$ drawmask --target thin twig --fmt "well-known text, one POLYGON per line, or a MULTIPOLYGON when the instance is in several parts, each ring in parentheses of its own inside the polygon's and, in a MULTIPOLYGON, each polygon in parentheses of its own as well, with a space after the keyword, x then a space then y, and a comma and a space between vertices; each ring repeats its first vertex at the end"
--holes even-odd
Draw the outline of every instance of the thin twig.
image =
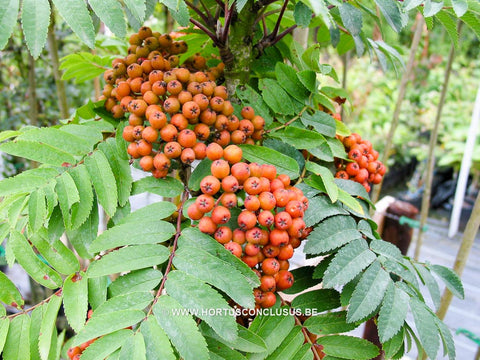
POLYGON ((184 190, 182 194, 182 199, 180 205, 178 209, 178 215, 176 227, 176 232, 172 246, 171 254, 170 254, 168 262, 163 276, 162 281, 151 306, 147 314, 147 318, 152 312, 154 306, 162 294, 167 278, 167 276, 172 268, 173 258, 175 257, 175 253, 177 248, 178 240, 181 234, 181 228, 183 209, 185 203, 188 198, 188 190, 184 190))
POLYGON ((204 25, 198 21, 194 19, 190 18, 190 22, 197 26, 200 29, 211 38, 215 45, 220 46, 218 47, 223 46, 223 45, 215 34, 204 25))
POLYGON ((265 133, 270 133, 270 132, 279 130, 284 128, 288 126, 295 121, 301 117, 304 111, 305 111, 310 107, 308 106, 304 106, 300 112, 294 117, 285 123, 275 128, 265 130, 265 133))
POLYGON ((274 38, 277 36, 282 18, 287 7, 289 0, 285 0, 283 5, 282 6, 280 13, 274 28, 270 36, 272 37, 270 38, 274 38))
POLYGON ((185 1, 186 4, 198 14, 207 25, 211 26, 211 23, 208 17, 197 7, 192 3, 188 1, 185 1))
POLYGON ((263 33, 263 37, 266 38, 267 38, 268 34, 268 31, 265 18, 266 17, 262 17, 263 33))
POLYGON ((226 2, 225 11, 225 23, 222 36, 222 42, 225 43, 226 43, 228 36, 230 26, 234 11, 234 5, 233 3, 229 10, 226 2))
POLYGON ((6 316, 6 317, 11 319, 17 316, 24 314, 26 314, 32 311, 36 308, 50 301, 53 296, 59 296, 62 294, 62 290, 60 287, 60 289, 42 301, 27 309, 21 311, 17 313, 6 316))
POLYGON ((270 44, 270 46, 272 46, 276 44, 279 41, 285 36, 290 33, 294 31, 293 30, 297 28, 298 24, 297 26, 296 24, 288 28, 281 33, 274 39, 273 40, 270 44))
POLYGON ((208 8, 205 4, 203 0, 199 0, 200 3, 204 9, 208 17, 212 23, 215 21, 214 18, 208 8))

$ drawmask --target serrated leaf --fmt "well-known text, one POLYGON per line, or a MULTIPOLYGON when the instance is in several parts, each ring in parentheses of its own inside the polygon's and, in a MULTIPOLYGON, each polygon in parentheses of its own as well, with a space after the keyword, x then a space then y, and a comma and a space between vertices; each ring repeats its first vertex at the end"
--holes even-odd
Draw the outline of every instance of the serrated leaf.
POLYGON ((119 38, 124 38, 126 34, 126 25, 122 8, 119 2, 115 0, 89 0, 88 2, 91 7, 95 13, 115 35, 119 38))
POLYGON ((89 141, 69 132, 63 131, 59 129, 51 127, 50 128, 45 127, 41 128, 34 128, 24 132, 16 139, 21 140, 30 141, 48 145, 56 149, 75 156, 82 156, 92 150, 92 145, 89 141))
POLYGON ((28 193, 34 190, 39 187, 46 185, 50 179, 58 175, 58 171, 54 169, 50 168, 35 168, 37 169, 28 170, 18 175, 0 181, 0 196, 4 197, 8 195, 22 193, 28 193))
POLYGON ((459 17, 463 16, 467 11, 469 6, 468 7, 468 2, 465 0, 452 0, 452 4, 455 14, 459 17))
MULTIPOLYGON (((85 52, 79 52, 65 56, 61 60, 60 70, 64 70, 61 80, 67 80, 75 78, 75 83, 78 84, 94 78, 104 73, 111 65, 112 57, 108 56, 100 57, 100 56, 85 52)), ((91 124, 93 127, 94 123, 98 128, 103 130, 101 126, 101 122, 96 121, 92 122, 88 122, 84 125, 91 124)), ((100 117, 110 119, 104 114, 99 114, 100 117)), ((95 114, 99 112, 94 108, 92 110, 95 114)))
POLYGON ((288 294, 294 294, 299 293, 305 290, 318 284, 320 282, 312 277, 314 272, 315 268, 314 266, 304 266, 290 271, 293 275, 295 280, 292 286, 286 290, 282 290, 283 293, 288 294))
POLYGON ((299 326, 295 326, 282 342, 280 346, 276 348, 274 352, 269 356, 268 355, 267 360, 274 360, 293 359, 295 355, 301 348, 305 340, 305 338, 302 332, 302 328, 299 326))
POLYGON ((52 0, 55 6, 60 14, 75 33, 87 46, 93 49, 95 45, 95 34, 92 20, 88 11, 86 3, 84 0, 52 0))
POLYGON ((456 354, 455 345, 451 331, 441 320, 436 317, 434 319, 438 329, 440 333, 440 336, 442 340, 444 349, 444 355, 448 354, 449 360, 453 360, 456 358, 456 354))
POLYGON ((317 254, 326 253, 350 242, 356 239, 360 239, 362 237, 361 233, 357 230, 357 225, 353 217, 340 215, 328 218, 318 225, 310 235, 304 249, 306 254, 317 254))
POLYGON ((117 331, 136 324, 144 319, 145 313, 139 310, 122 310, 107 313, 100 316, 93 316, 74 339, 72 346, 77 346, 85 342, 94 338, 117 331))
POLYGON ((435 359, 439 348, 439 331, 436 325, 435 319, 436 317, 427 309, 426 305, 415 298, 410 298, 410 306, 413 316, 418 334, 419 339, 426 353, 431 359, 435 359))
POLYGON ((109 299, 96 308, 92 316, 102 316, 108 313, 121 311, 124 310, 142 310, 146 308, 153 300, 153 295, 148 291, 142 292, 132 292, 113 297, 109 299))
POLYGON ((138 332, 128 338, 127 338, 123 345, 119 355, 119 360, 146 360, 146 352, 144 339, 142 334, 138 332))
POLYGON ((185 310, 177 301, 168 295, 165 295, 160 297, 153 309, 154 314, 156 319, 169 338, 172 343, 175 347, 182 358, 186 360, 209 360, 207 346, 205 340, 199 331, 196 323, 193 319, 191 315, 186 315, 181 311, 185 310))
POLYGON ((132 195, 148 192, 162 196, 167 197, 175 197, 179 195, 183 192, 184 188, 182 183, 178 180, 171 177, 167 177, 163 179, 157 179, 152 176, 149 176, 133 182, 132 195))
POLYGON ((440 10, 435 16, 437 19, 443 26, 447 32, 455 48, 458 48, 458 44, 459 36, 457 29, 457 24, 447 12, 443 10, 440 10))
POLYGON ((2 353, 4 346, 8 333, 10 322, 11 321, 7 318, 0 318, 0 354, 2 353))
POLYGON ((202 179, 206 176, 211 175, 211 168, 212 160, 205 158, 197 165, 191 174, 191 175, 188 181, 188 186, 191 190, 196 191, 200 190, 200 183, 202 179))
POLYGON ((125 0, 125 4, 131 12, 140 23, 144 23, 145 17, 146 7, 145 0, 125 0))
POLYGON ((29 336, 31 320, 29 315, 25 314, 22 314, 12 319, 9 328, 8 333, 4 347, 3 355, 3 360, 30 360, 30 338, 29 336))
POLYGON ((328 335, 330 336, 320 337, 317 341, 317 343, 323 346, 323 352, 328 355, 338 357, 344 359, 367 360, 379 355, 379 349, 372 343, 366 340, 350 336, 342 335, 328 335))
POLYGON ((29 224, 34 233, 36 231, 44 224, 46 218, 47 212, 46 203, 45 192, 43 188, 39 188, 39 189, 31 193, 28 204, 29 224))
POLYGON ((309 161, 306 164, 306 169, 314 174, 309 177, 309 179, 306 183, 313 187, 318 188, 317 184, 324 188, 332 203, 336 202, 338 198, 338 188, 334 181, 334 177, 328 168, 319 165, 315 163, 309 161))
POLYGON ((302 123, 306 126, 311 126, 320 133, 326 136, 330 137, 334 137, 336 133, 336 123, 334 118, 328 114, 324 112, 320 111, 316 111, 315 113, 311 114, 304 112, 300 119, 302 123))
POLYGON ((307 0, 307 3, 311 5, 310 6, 314 12, 317 17, 319 16, 320 17, 327 28, 332 28, 332 25, 334 21, 332 16, 324 0, 307 0))
POLYGON ((374 252, 380 255, 384 256, 393 260, 400 260, 402 259, 402 255, 400 251, 396 246, 391 243, 381 240, 373 240, 370 244, 370 249, 374 252))
POLYGON ((240 146, 243 152, 243 157, 247 160, 251 162, 256 162, 260 164, 271 164, 276 166, 278 174, 285 174, 289 176, 292 180, 298 178, 299 174, 299 168, 298 164, 294 159, 279 152, 275 150, 269 148, 258 146, 245 144, 240 146))
POLYGON ((57 183, 55 188, 58 198, 59 205, 61 210, 65 228, 70 229, 72 221, 71 218, 70 210, 72 206, 80 201, 80 196, 76 185, 72 177, 68 172, 64 172, 61 176, 57 178, 57 183))
POLYGON ((352 211, 362 216, 366 215, 362 206, 357 199, 356 199, 348 193, 342 189, 339 188, 338 193, 338 200, 348 207, 352 211))
POLYGON ((24 301, 19 291, 11 280, 0 270, 0 301, 8 305, 20 308, 24 305, 24 301))
POLYGON ((303 129, 298 128, 294 126, 288 126, 288 127, 274 132, 270 132, 269 136, 280 139, 285 142, 293 146, 298 149, 312 149, 317 147, 320 142, 325 141, 325 138, 319 133, 315 131, 303 129))
POLYGON ((354 322, 365 318, 373 313, 377 307, 382 301, 387 287, 391 282, 390 276, 386 271, 382 269, 379 261, 374 261, 363 274, 354 291, 350 300, 350 305, 348 310, 347 319, 348 322, 354 322))
POLYGON ((346 191, 350 195, 362 198, 364 201, 368 202, 368 204, 374 208, 374 205, 369 198, 369 196, 364 187, 360 184, 356 182, 349 180, 340 179, 336 178, 335 181, 339 188, 340 188, 346 191))
POLYGON ((297 23, 300 27, 307 28, 310 23, 311 22, 313 13, 309 7, 302 2, 298 1, 295 5, 293 14, 296 25, 297 23))
POLYGON ((263 117, 265 121, 265 125, 267 126, 272 123, 273 119, 272 119, 268 105, 264 102, 262 98, 251 86, 247 84, 247 85, 238 86, 236 90, 236 94, 242 102, 243 106, 248 105, 252 106, 255 110, 256 115, 259 115, 263 117))
POLYGON ((32 56, 37 59, 41 53, 46 41, 50 18, 50 6, 48 0, 24 0, 22 6, 22 13, 21 17, 22 21, 22 27, 26 42, 32 56))
POLYGON ((0 49, 3 49, 7 43, 12 33, 17 22, 17 18, 19 9, 20 0, 2 0, 0 3, 0 49))
POLYGON ((48 263, 51 266, 60 273, 67 275, 79 270, 80 266, 79 262, 75 254, 59 239, 50 242, 48 238, 48 233, 44 228, 30 237, 30 240, 37 250, 44 258, 48 263))
POLYGON ((87 275, 90 277, 97 277, 132 270, 140 269, 162 264, 167 260, 170 254, 169 250, 165 246, 153 244, 155 245, 137 245, 119 249, 111 252, 102 257, 102 258, 91 263, 87 271, 87 275))
POLYGON ((438 13, 443 7, 443 0, 442 0, 438 2, 430 0, 425 0, 424 5, 423 13, 426 18, 430 17, 438 13))
POLYGON ((267 347, 263 339, 252 331, 238 324, 237 323, 238 336, 234 342, 230 342, 219 336, 213 329, 209 327, 206 323, 202 322, 200 325, 201 330, 203 335, 210 338, 213 338, 226 345, 230 347, 244 352, 253 353, 262 353, 266 351, 267 347))
MULTIPOLYGON (((85 122, 85 125, 74 124, 70 124, 60 127, 59 130, 75 136, 75 137, 80 139, 88 144, 88 150, 84 151, 86 152, 90 151, 95 145, 103 140, 103 136, 101 131, 91 126, 86 126, 89 124, 85 122)), ((95 116, 93 114, 92 118, 95 116)))
POLYGON ((150 268, 130 272, 130 273, 119 277, 109 285, 108 290, 111 297, 117 296, 128 292, 149 291, 156 287, 160 282, 163 277, 162 273, 160 271, 150 268))
POLYGON ((318 290, 315 290, 303 293, 294 298, 292 302, 292 307, 300 309, 303 313, 308 312, 312 312, 312 308, 318 313, 328 310, 334 309, 340 306, 340 295, 337 290, 331 289, 322 289, 318 290))
POLYGON ((209 350, 210 360, 246 360, 246 357, 240 353, 234 350, 227 345, 213 338, 209 337, 204 337, 207 342, 207 346, 209 350))
MULTIPOLYGON (((296 73, 296 74, 301 83, 311 92, 313 93, 317 91, 318 90, 317 85, 316 73, 312 70, 304 70, 302 71, 296 73)), ((301 2, 297 3, 298 4, 301 2)))
POLYGON ((263 353, 254 353, 249 356, 249 360, 256 360, 265 359, 265 357, 273 353, 282 343, 295 326, 295 321, 292 315, 283 315, 277 316, 268 316, 264 315, 256 317, 261 321, 260 326, 253 331, 262 338, 263 338, 267 347, 267 351, 263 353))
POLYGON ((452 270, 443 266, 437 265, 432 265, 428 267, 432 271, 438 276, 440 277, 447 287, 452 293, 455 296, 463 300, 465 295, 464 290, 461 280, 457 274, 452 270))
POLYGON ((388 359, 394 357, 397 352, 401 349, 403 344, 404 344, 404 333, 403 329, 400 329, 396 334, 387 341, 383 342, 382 343, 382 347, 385 353, 385 357, 388 359))
POLYGON ((105 211, 109 216, 113 216, 116 210, 118 198, 116 181, 111 168, 104 153, 100 151, 95 151, 92 155, 85 158, 85 164, 90 176, 96 192, 99 203, 101 204, 105 211))
POLYGON ((342 333, 350 331, 358 327, 358 324, 349 322, 346 321, 347 311, 340 311, 338 312, 334 312, 313 316, 309 318, 305 321, 304 325, 308 330, 309 332, 320 335, 333 334, 342 333))
POLYGON ((343 3, 339 8, 340 15, 343 23, 345 27, 350 33, 353 36, 359 35, 361 31, 362 25, 362 15, 361 11, 354 6, 348 3, 343 3))
POLYGON ((132 186, 133 181, 130 167, 128 159, 122 159, 119 155, 117 145, 115 139, 111 138, 104 142, 98 145, 98 149, 100 149, 106 156, 108 160, 116 181, 118 193, 118 201, 120 206, 124 206, 128 202, 132 186))
POLYGON ((84 272, 77 273, 73 273, 65 279, 63 289, 63 304, 66 317, 71 327, 78 333, 84 326, 88 308, 88 278, 84 272))
POLYGON ((197 311, 197 316, 208 324, 223 338, 228 341, 235 341, 237 336, 237 328, 234 317, 229 312, 231 309, 221 295, 197 278, 181 271, 174 271, 169 273, 165 286, 167 293, 181 304, 186 309, 197 311))
POLYGON ((0 144, 0 151, 16 156, 46 164, 57 166, 61 166, 65 164, 74 164, 76 161, 72 155, 47 144, 24 140, 15 140, 0 144))
POLYGON ((248 283, 253 287, 258 287, 260 284, 258 277, 244 262, 235 256, 222 245, 208 235, 201 232, 196 228, 189 227, 183 230, 178 242, 179 247, 185 246, 187 247, 198 248, 211 254, 221 260, 228 263, 243 275, 248 283))
POLYGON ((107 290, 109 278, 106 276, 101 276, 103 277, 88 278, 88 301, 92 308, 94 310, 106 301, 107 295, 107 290))
POLYGON ((309 206, 304 215, 304 220, 307 227, 315 225, 325 219, 337 215, 345 215, 349 214, 337 203, 333 205, 327 196, 316 196, 312 198, 309 196, 309 206))
POLYGON ((302 107, 301 103, 294 99, 282 88, 278 82, 272 79, 264 78, 259 81, 259 88, 262 92, 263 99, 272 110, 276 113, 287 115, 293 115, 301 111, 302 107))
POLYGON ((94 198, 92 186, 89 174, 86 167, 82 164, 74 168, 69 172, 75 184, 75 186, 78 191, 79 201, 71 205, 71 226, 74 230, 79 227, 87 220, 91 213, 94 202, 94 198))
POLYGON ((182 246, 176 251, 176 255, 173 260, 175 267, 212 285, 223 291, 239 304, 244 307, 249 308, 254 307, 254 301, 252 293, 252 286, 242 274, 229 263, 201 249, 182 246))
POLYGON ((375 254, 370 249, 369 251, 367 242, 363 239, 358 239, 352 241, 337 252, 324 275, 323 282, 325 288, 333 287, 337 285, 342 285, 348 282, 352 279, 366 267, 372 263, 376 258, 375 254))
POLYGON ((140 331, 144 338, 146 349, 146 356, 148 360, 160 359, 171 360, 175 360, 176 358, 173 353, 169 340, 166 334, 163 329, 162 329, 153 315, 151 315, 144 321, 143 321, 140 327, 140 331))
POLYGON ((59 274, 42 262, 36 255, 24 235, 15 230, 11 232, 8 244, 11 248, 18 262, 31 277, 36 281, 47 288, 54 289, 60 287, 62 283, 62 280, 59 274))
POLYGON ((438 310, 440 306, 440 300, 441 298, 440 289, 437 282, 433 276, 430 272, 423 264, 414 263, 413 264, 419 275, 422 281, 427 287, 429 291, 432 301, 436 310, 438 310))
POLYGON ((293 359, 304 360, 314 360, 314 356, 311 350, 311 345, 307 343, 306 343, 294 354, 293 359))
POLYGON ((82 360, 90 360, 103 359, 105 358, 119 348, 124 344, 125 340, 132 336, 133 334, 132 330, 128 329, 122 329, 114 332, 101 337, 94 342, 85 349, 82 353, 82 360))
POLYGON ((296 160, 300 169, 302 169, 305 165, 305 160, 301 152, 294 147, 278 139, 268 138, 269 139, 264 139, 262 145, 266 147, 270 148, 290 157, 296 160))
MULTIPOLYGON (((278 82, 286 92, 299 101, 303 103, 308 100, 309 92, 298 79, 295 70, 290 66, 286 64, 278 62, 275 66, 275 74, 278 82)), ((309 8, 305 6, 306 10, 309 8)), ((303 4, 304 3, 298 3, 303 4)))
POLYGON ((81 257, 87 259, 93 257, 92 254, 89 253, 88 248, 91 242, 97 237, 99 221, 98 205, 95 197, 94 200, 91 212, 89 216, 80 227, 74 230, 67 230, 67 236, 70 242, 81 257))
POLYGON ((375 0, 375 2, 384 16, 390 26, 398 33, 403 27, 402 18, 398 7, 395 3, 388 0, 375 0))
POLYGON ((96 253, 105 250, 127 245, 150 244, 161 243, 171 238, 176 232, 175 227, 170 223, 163 221, 154 220, 154 221, 143 221, 141 228, 138 228, 129 223, 117 225, 100 234, 89 247, 89 251, 96 253))
POLYGON ((54 330, 59 309, 62 302, 62 296, 54 294, 49 301, 42 319, 38 341, 38 345, 40 354, 42 360, 48 360, 49 358, 50 349, 52 338, 52 334, 54 330))

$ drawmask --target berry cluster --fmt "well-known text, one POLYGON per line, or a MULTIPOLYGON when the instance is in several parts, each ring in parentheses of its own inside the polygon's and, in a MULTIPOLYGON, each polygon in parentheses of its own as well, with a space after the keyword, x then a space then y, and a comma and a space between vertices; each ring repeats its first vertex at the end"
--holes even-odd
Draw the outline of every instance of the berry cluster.
POLYGON ((289 270, 289 260, 300 243, 308 234, 303 217, 309 201, 298 188, 290 185, 290 177, 284 174, 278 175, 274 165, 241 162, 243 152, 237 145, 230 145, 223 150, 219 147, 214 153, 208 149, 217 144, 210 144, 207 149, 207 156, 213 161, 211 165, 211 174, 202 179, 200 186, 202 194, 188 207, 187 214, 193 220, 198 220, 198 229, 204 233, 210 234, 236 256, 240 258, 258 274, 261 283, 260 287, 254 290, 254 294, 257 306, 266 308, 274 305, 276 301, 275 291, 289 289, 295 280, 289 270), (235 221, 231 221, 233 208, 241 211, 235 221))
POLYGON ((245 107, 242 111, 240 120, 234 113, 234 108, 228 99, 226 88, 216 84, 215 80, 222 74, 223 64, 205 71, 206 59, 198 54, 188 59, 183 68, 178 66, 178 55, 169 55, 186 51, 186 44, 182 41, 175 41, 168 35, 161 35, 154 33, 147 27, 142 27, 138 33, 130 37, 129 55, 123 59, 113 60, 113 69, 105 72, 106 85, 103 94, 106 99, 105 107, 113 113, 114 117, 121 118, 128 112, 128 124, 123 131, 123 138, 129 142, 128 152, 131 157, 139 160, 139 165, 146 171, 151 171, 156 178, 166 177, 175 159, 189 165, 196 159, 203 159, 206 155, 206 144, 214 142, 224 147, 229 144, 252 143, 261 139, 265 122, 263 118, 257 115, 251 107, 245 107))
POLYGON ((383 176, 386 172, 386 168, 383 163, 378 160, 379 153, 373 149, 371 142, 367 140, 363 140, 359 134, 354 133, 347 137, 339 137, 348 153, 348 158, 353 161, 349 162, 340 159, 336 160, 337 171, 334 177, 345 179, 349 179, 357 182, 363 185, 368 193, 369 192, 372 184, 379 184, 382 180, 383 176))

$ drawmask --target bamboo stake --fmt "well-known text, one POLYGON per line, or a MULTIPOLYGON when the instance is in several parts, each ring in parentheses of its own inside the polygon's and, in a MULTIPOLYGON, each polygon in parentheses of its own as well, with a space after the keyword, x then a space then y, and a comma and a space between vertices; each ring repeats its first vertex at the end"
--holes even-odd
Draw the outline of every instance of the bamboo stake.
POLYGON ((56 86, 58 100, 58 104, 60 112, 62 119, 66 119, 69 117, 68 106, 64 81, 61 78, 61 73, 59 67, 59 61, 57 40, 55 34, 55 21, 54 12, 52 9, 51 15, 51 19, 50 24, 48 30, 48 35, 47 37, 49 54, 51 59, 52 64, 52 68, 56 86))
MULTIPOLYGON (((461 245, 458 251, 453 269, 460 277, 464 270, 465 266, 476 236, 480 226, 480 191, 476 199, 472 212, 466 226, 461 245)), ((452 300, 452 293, 446 288, 441 299, 439 310, 437 312, 438 317, 443 320, 446 314, 452 300)))
MULTIPOLYGON (((437 143, 438 133, 443 107, 447 91, 450 76, 455 53, 455 48, 452 43, 450 50, 446 67, 444 81, 437 110, 434 126, 430 138, 428 156, 427 169, 424 185, 424 192, 422 198, 420 220, 420 224, 417 236, 416 246, 414 255, 414 259, 418 261, 423 239, 423 229, 426 223, 430 205, 431 189, 432 185, 435 161, 434 151, 437 143)), ((461 25, 460 21, 457 30, 460 31, 461 25)))
MULTIPOLYGON (((386 141, 383 153, 382 162, 386 165, 389 158, 395 132, 399 122, 399 118, 403 101, 405 96, 407 85, 413 69, 415 58, 420 41, 424 25, 424 18, 419 15, 417 22, 414 35, 410 49, 410 54, 405 71, 402 76, 401 81, 390 128, 386 141)), ((372 195, 372 202, 375 203, 379 200, 380 193, 383 181, 381 183, 375 186, 374 187, 372 195)))

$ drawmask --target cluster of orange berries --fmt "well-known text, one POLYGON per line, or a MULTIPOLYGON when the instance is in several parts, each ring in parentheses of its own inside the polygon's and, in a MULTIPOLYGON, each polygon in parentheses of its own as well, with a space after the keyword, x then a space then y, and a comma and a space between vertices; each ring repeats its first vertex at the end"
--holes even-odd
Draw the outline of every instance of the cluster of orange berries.
POLYGON ((211 165, 211 174, 201 179, 200 188, 202 194, 188 207, 187 214, 193 220, 198 220, 198 227, 200 231, 211 235, 234 255, 240 258, 258 274, 261 283, 260 287, 254 290, 254 294, 257 306, 265 308, 273 306, 276 301, 275 291, 288 289, 293 285, 294 277, 289 271, 289 259, 293 256, 294 250, 308 234, 303 218, 304 212, 308 207, 308 200, 300 189, 290 185, 290 177, 284 174, 277 175, 277 168, 273 165, 242 162, 242 151, 237 145, 231 145, 223 149, 219 147, 216 152, 208 148, 216 146, 213 142, 207 149, 207 156, 213 161, 211 165), (231 222, 233 208, 241 210, 236 220, 231 222))
POLYGON ((363 185, 368 193, 371 188, 371 184, 379 184, 382 180, 383 176, 386 172, 386 168, 382 162, 378 160, 379 153, 375 150, 374 150, 370 141, 362 139, 359 134, 354 133, 349 136, 340 138, 348 154, 348 158, 352 161, 348 162, 341 159, 336 160, 337 171, 335 177, 343 179, 349 179, 357 182, 363 185))
POLYGON ((142 27, 138 33, 130 37, 129 55, 123 59, 113 60, 113 69, 106 71, 104 76, 107 83, 103 94, 106 99, 105 106, 117 118, 122 118, 127 112, 129 124, 124 127, 123 138, 130 143, 127 150, 131 157, 139 160, 139 164, 144 171, 150 171, 157 178, 165 177, 176 159, 186 164, 206 157, 206 143, 214 142, 224 147, 230 144, 253 143, 261 139, 265 122, 263 118, 257 115, 251 107, 245 107, 242 111, 240 120, 234 113, 234 108, 228 99, 227 89, 214 81, 223 73, 223 62, 214 68, 202 71, 206 66, 206 59, 198 54, 187 60, 185 67, 178 67, 179 61, 177 54, 186 51, 186 44, 182 41, 175 41, 168 35, 161 35, 154 33, 147 27, 142 27))

